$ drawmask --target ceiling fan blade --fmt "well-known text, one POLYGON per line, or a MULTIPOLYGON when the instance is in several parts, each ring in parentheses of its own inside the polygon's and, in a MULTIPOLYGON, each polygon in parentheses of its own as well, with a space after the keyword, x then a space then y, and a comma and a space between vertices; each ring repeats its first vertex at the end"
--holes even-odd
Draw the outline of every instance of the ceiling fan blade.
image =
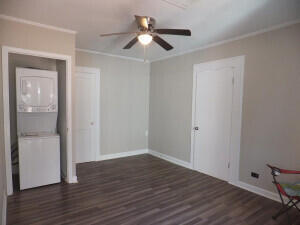
POLYGON ((130 49, 138 40, 138 38, 136 37, 130 41, 123 49, 130 49))
POLYGON ((154 32, 160 34, 176 35, 191 36, 191 31, 187 29, 155 29, 154 32))
POLYGON ((157 35, 156 34, 153 38, 153 41, 160 45, 161 47, 168 51, 174 48, 168 43, 157 35))
POLYGON ((107 36, 120 35, 132 34, 136 34, 138 32, 122 32, 118 33, 114 33, 102 34, 99 36, 103 37, 107 36))
POLYGON ((138 27, 145 28, 143 29, 148 29, 148 17, 135 15, 135 17, 138 27))

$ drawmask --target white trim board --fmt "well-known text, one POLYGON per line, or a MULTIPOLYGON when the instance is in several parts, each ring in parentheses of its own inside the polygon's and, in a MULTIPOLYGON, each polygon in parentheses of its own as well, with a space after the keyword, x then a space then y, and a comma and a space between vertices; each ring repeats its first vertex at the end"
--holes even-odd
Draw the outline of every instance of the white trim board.
MULTIPOLYGON (((96 133, 95 136, 97 137, 101 137, 101 128, 100 130, 101 124, 101 116, 100 111, 101 113, 100 107, 101 107, 100 103, 101 97, 101 88, 100 90, 101 84, 100 86, 101 80, 101 72, 99 68, 87 67, 76 66, 75 71, 75 77, 77 76, 77 72, 80 73, 80 72, 85 73, 92 74, 96 75, 96 91, 97 99, 99 100, 96 104, 96 119, 95 124, 97 125, 96 129, 96 133)), ((96 146, 94 152, 94 160, 96 161, 100 159, 101 151, 101 138, 96 138, 97 140, 96 146)))
POLYGON ((73 176, 70 183, 78 183, 78 181, 77 176, 73 176))
POLYGON ((206 62, 199 64, 194 64, 193 79, 193 85, 192 108, 192 113, 191 136, 191 153, 190 160, 192 168, 195 169, 195 159, 194 138, 195 132, 194 127, 197 126, 195 119, 196 101, 196 88, 197 74, 203 71, 207 71, 222 68, 228 68, 230 67, 234 69, 233 101, 232 106, 231 136, 230 139, 230 151, 229 155, 230 159, 230 164, 229 177, 228 182, 233 183, 239 181, 239 170, 240 148, 241 129, 242 121, 242 113, 243 91, 244 69, 245 60, 245 56, 238 56, 231 58, 227 58, 219 60, 206 62))
MULTIPOLYGON (((149 149, 141 149, 139 150, 129 151, 127 152, 104 155, 100 156, 100 161, 114 159, 132 156, 144 154, 148 154, 161 159, 180 166, 193 170, 190 162, 187 162, 168 155, 149 149)), ((252 192, 256 194, 270 199, 275 201, 280 202, 280 200, 277 194, 273 192, 260 188, 256 186, 245 183, 240 181, 235 181, 237 182, 230 182, 228 183, 239 188, 252 192)))
MULTIPOLYGON (((170 55, 162 57, 157 59, 148 60, 145 62, 150 63, 160 61, 171 58, 184 55, 187 54, 210 48, 215 47, 235 41, 241 40, 261 34, 279 29, 300 23, 300 20, 296 20, 276 25, 272 26, 268 28, 261 29, 257 31, 238 36, 232 38, 209 44, 199 47, 195 48, 175 54, 170 55)), ((142 59, 131 57, 116 55, 97 51, 85 49, 76 48, 77 51, 87 52, 88 53, 104 55, 108 56, 121 58, 134 60, 137 61, 144 62, 144 60, 142 59)))
MULTIPOLYGON (((300 23, 300 20, 295 20, 289 22, 276 25, 253 32, 252 32, 232 38, 213 43, 185 51, 179 53, 166 56, 156 59, 150 60, 146 60, 147 63, 150 63, 163 60, 174 57, 183 55, 205 49, 218 46, 224 44, 243 39, 254 36, 271 31, 290 26, 295 24, 300 23)), ((0 14, 0 19, 4 19, 17 22, 31 25, 44 28, 55 30, 67 33, 73 34, 77 34, 79 32, 72 30, 63 28, 50 25, 48 25, 36 22, 15 17, 2 14, 0 14)), ((76 48, 76 51, 80 51, 94 54, 98 54, 108 56, 126 59, 142 62, 144 62, 144 60, 139 58, 130 57, 112 54, 93 50, 86 49, 76 48)))
POLYGON ((0 19, 4 19, 7 20, 21 23, 35 26, 44 28, 58 31, 72 34, 76 34, 78 32, 73 30, 58 27, 50 25, 48 25, 32 21, 19 18, 17 18, 12 16, 8 16, 3 14, 0 14, 0 19))
POLYGON ((150 61, 148 60, 144 61, 144 59, 137 58, 125 56, 117 55, 103 52, 92 50, 77 48, 76 47, 76 51, 88 53, 92 54, 96 54, 106 56, 119 58, 124 59, 136 61, 140 62, 149 63, 150 61))
POLYGON ((157 151, 151 150, 149 148, 149 152, 148 153, 153 156, 167 161, 180 166, 190 169, 192 169, 191 163, 184 161, 168 155, 161 153, 157 151))
MULTIPOLYGON (((167 59, 175 57, 202 50, 228 43, 239 40, 254 36, 271 31, 279 29, 290 26, 295 24, 300 23, 300 20, 296 20, 288 22, 272 26, 271 27, 258 30, 259 31, 252 32, 232 38, 213 43, 202 46, 185 51, 179 53, 166 56, 156 59, 150 60, 146 60, 146 63, 150 63, 167 59)), ((73 34, 77 34, 79 32, 72 30, 58 27, 50 25, 48 25, 36 22, 15 17, 2 14, 0 14, 0 19, 4 19, 17 22, 31 25, 44 28, 55 30, 67 33, 73 34)), ((142 62, 144 62, 144 60, 139 58, 130 57, 112 54, 93 50, 86 49, 76 48, 76 51, 80 51, 94 54, 98 54, 108 56, 126 59, 142 62)))
POLYGON ((1 214, 2 212, 2 219, 1 223, 2 222, 1 224, 5 225, 6 223, 7 207, 7 196, 4 190, 3 195, 3 206, 1 214))
POLYGON ((4 138, 5 154, 6 176, 6 185, 7 195, 11 195, 13 192, 12 176, 11 155, 10 125, 10 120, 9 97, 9 62, 8 57, 10 53, 34 56, 46 58, 57 59, 66 61, 66 85, 67 111, 66 109, 67 117, 67 131, 68 129, 67 138, 67 176, 66 180, 70 183, 73 182, 72 178, 73 174, 72 159, 72 60, 71 56, 51 53, 26 49, 17 48, 6 46, 2 46, 2 68, 3 90, 3 100, 4 122, 4 138))
POLYGON ((256 194, 267 198, 278 202, 282 202, 281 201, 277 193, 266 190, 262 188, 256 187, 258 186, 251 185, 241 181, 238 181, 234 183, 228 182, 232 185, 240 188, 251 192, 256 194))
POLYGON ((171 58, 178 56, 180 56, 191 53, 206 49, 229 43, 235 41, 244 39, 250 37, 254 36, 268 32, 290 26, 295 24, 300 23, 300 20, 295 20, 289 22, 277 25, 272 26, 268 28, 263 29, 253 32, 252 32, 242 35, 232 38, 209 44, 205 45, 204 46, 195 48, 185 51, 179 53, 166 56, 156 59, 150 61, 152 64, 152 62, 161 61, 166 59, 171 58))
MULTIPOLYGON (((153 156, 169 162, 192 170, 191 162, 187 162, 168 155, 149 149, 139 149, 141 150, 137 150, 119 153, 104 155, 100 156, 100 161, 114 159, 132 156, 144 154, 149 154, 153 156)), ((228 183, 239 188, 252 192, 256 194, 270 199, 276 201, 280 202, 280 200, 277 194, 273 192, 254 186, 240 181, 233 182, 235 183, 230 182, 228 183)))
POLYGON ((61 175, 62 179, 67 183, 78 183, 77 176, 72 176, 70 179, 62 175, 64 174, 61 174, 61 175))
POLYGON ((99 68, 89 67, 76 66, 76 72, 80 72, 91 73, 95 74, 93 73, 99 74, 100 77, 100 70, 99 68))
POLYGON ((133 156, 137 155, 146 154, 148 153, 148 149, 138 149, 140 150, 136 150, 124 152, 112 154, 100 155, 100 157, 99 161, 114 159, 126 157, 133 156))
MULTIPOLYGON (((278 202, 281 202, 279 197, 277 193, 266 190, 253 185, 248 184, 238 180, 239 181, 233 182, 229 182, 229 184, 230 184, 237 187, 251 192, 256 194, 267 198, 278 202)), ((193 170, 190 162, 183 161, 171 156, 155 151, 149 149, 148 155, 149 154, 153 156, 177 165, 193 170)))
POLYGON ((135 150, 126 152, 116 153, 114 154, 100 155, 100 157, 99 161, 114 159, 132 156, 144 154, 149 154, 153 156, 167 161, 180 166, 191 169, 191 165, 190 163, 176 158, 168 155, 166 155, 157 151, 152 150, 148 149, 138 149, 140 150, 135 150))

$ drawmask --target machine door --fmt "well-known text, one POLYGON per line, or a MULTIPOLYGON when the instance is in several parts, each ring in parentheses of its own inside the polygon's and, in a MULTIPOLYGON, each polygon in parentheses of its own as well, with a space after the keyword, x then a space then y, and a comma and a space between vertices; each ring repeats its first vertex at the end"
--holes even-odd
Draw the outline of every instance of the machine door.
POLYGON ((39 75, 35 75, 36 70, 31 71, 25 71, 28 73, 17 73, 17 89, 18 111, 21 112, 38 112, 49 111, 54 112, 52 111, 57 111, 57 76, 53 76, 53 71, 46 71, 51 74, 42 74, 46 72, 44 71, 40 71, 39 75))
POLYGON ((21 99, 24 105, 32 107, 47 107, 54 103, 53 101, 54 93, 54 83, 53 79, 46 77, 31 77, 27 76, 29 77, 21 77, 21 83, 20 81, 21 89, 21 99))
POLYGON ((26 189, 55 183, 59 183, 61 181, 60 174, 60 141, 58 136, 50 136, 48 137, 41 137, 23 138, 19 138, 18 142, 19 148, 19 161, 20 183, 20 189, 22 190, 26 189))

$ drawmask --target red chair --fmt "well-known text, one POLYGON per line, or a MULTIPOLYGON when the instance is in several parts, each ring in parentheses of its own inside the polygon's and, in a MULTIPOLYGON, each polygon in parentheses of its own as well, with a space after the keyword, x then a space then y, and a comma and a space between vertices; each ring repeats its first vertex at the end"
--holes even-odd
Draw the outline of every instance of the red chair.
POLYGON ((300 182, 298 183, 286 183, 278 182, 276 178, 278 176, 281 174, 300 174, 300 171, 290 170, 281 169, 267 164, 267 165, 271 170, 271 174, 273 177, 273 182, 275 185, 279 194, 282 203, 282 207, 278 213, 272 217, 275 221, 280 215, 286 213, 288 218, 289 224, 292 224, 288 212, 290 209, 294 207, 300 212, 300 210, 297 205, 300 201, 300 182), (288 200, 286 204, 284 200, 283 197, 284 196, 289 199, 288 200))

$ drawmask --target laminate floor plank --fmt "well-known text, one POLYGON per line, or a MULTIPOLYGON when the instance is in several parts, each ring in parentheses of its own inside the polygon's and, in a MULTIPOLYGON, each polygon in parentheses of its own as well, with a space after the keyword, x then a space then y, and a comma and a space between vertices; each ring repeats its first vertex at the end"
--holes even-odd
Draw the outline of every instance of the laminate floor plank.
MULTIPOLYGON (((287 218, 281 215, 276 222, 271 218, 281 207, 279 203, 231 185, 225 182, 201 173, 178 166, 146 154, 135 156, 105 161, 77 164, 77 170, 78 184, 71 184, 61 183, 22 191, 8 197, 7 225, 146 225, 201 225, 205 224, 212 225, 287 225, 287 218)), ((300 218, 295 209, 290 215, 295 225, 300 224, 300 218)))

